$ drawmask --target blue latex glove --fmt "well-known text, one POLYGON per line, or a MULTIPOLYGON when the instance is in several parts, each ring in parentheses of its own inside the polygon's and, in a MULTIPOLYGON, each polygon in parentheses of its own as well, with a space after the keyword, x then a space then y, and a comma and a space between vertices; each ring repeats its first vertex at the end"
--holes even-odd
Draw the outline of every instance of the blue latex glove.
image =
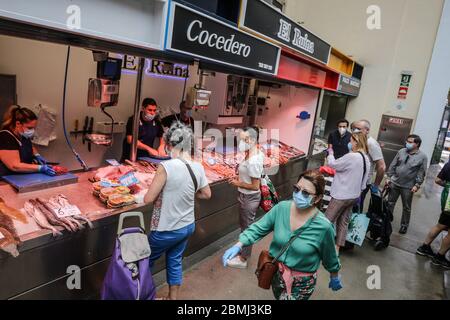
POLYGON ((330 288, 334 291, 337 291, 343 288, 341 281, 341 277, 339 276, 335 277, 332 277, 330 278, 329 287, 330 288))
POLYGON ((39 168, 39 172, 51 176, 55 176, 56 174, 55 170, 50 166, 48 165, 40 165, 39 168))
POLYGON ((371 184, 370 187, 371 192, 374 194, 379 194, 380 192, 379 187, 377 185, 373 184, 371 184))
POLYGON ((237 256, 241 250, 241 247, 240 247, 236 245, 230 248, 231 249, 226 250, 222 258, 222 261, 225 268, 227 265, 228 260, 229 260, 237 256))
POLYGON ((34 157, 38 163, 38 164, 42 165, 46 165, 47 161, 45 158, 44 158, 39 154, 35 154, 34 157))

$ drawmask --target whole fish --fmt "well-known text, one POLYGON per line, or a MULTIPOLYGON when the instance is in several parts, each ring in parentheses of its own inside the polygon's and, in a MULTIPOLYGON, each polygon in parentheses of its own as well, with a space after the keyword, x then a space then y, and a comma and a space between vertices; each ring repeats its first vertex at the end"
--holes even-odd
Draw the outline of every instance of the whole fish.
POLYGON ((24 203, 24 207, 25 211, 31 218, 33 218, 37 225, 42 228, 50 230, 52 232, 53 236, 62 235, 62 233, 55 228, 55 227, 50 224, 45 216, 39 209, 34 206, 28 201, 24 203))
POLYGON ((81 223, 72 216, 68 217, 64 217, 67 219, 71 222, 77 226, 78 230, 81 230, 85 228, 81 223))
POLYGON ((12 218, 7 215, 0 213, 0 227, 2 227, 10 232, 16 242, 17 241, 18 243, 22 243, 21 242, 16 230, 12 218))
POLYGON ((53 213, 44 207, 41 203, 34 199, 30 199, 29 201, 32 205, 40 210, 44 215, 49 223, 54 226, 60 226, 69 231, 73 231, 72 230, 69 225, 66 224, 58 219, 54 217, 53 213))
POLYGON ((13 235, 6 229, 2 227, 0 227, 0 233, 2 233, 4 237, 5 238, 0 240, 0 249, 8 253, 10 253, 13 257, 17 257, 19 254, 17 247, 18 242, 14 239, 13 235))
POLYGON ((6 204, 2 198, 0 198, 0 211, 14 219, 21 222, 25 224, 28 222, 26 217, 23 213, 16 209, 8 206, 6 204))
POLYGON ((86 222, 91 230, 93 227, 93 223, 92 225, 91 219, 90 221, 87 217, 80 215, 74 215, 73 218, 78 220, 86 222))
POLYGON ((46 210, 50 212, 51 216, 52 214, 54 218, 68 226, 70 231, 75 232, 78 230, 76 225, 68 219, 63 217, 58 217, 56 213, 53 210, 52 206, 50 205, 44 200, 40 198, 37 198, 36 201, 40 203, 46 210))

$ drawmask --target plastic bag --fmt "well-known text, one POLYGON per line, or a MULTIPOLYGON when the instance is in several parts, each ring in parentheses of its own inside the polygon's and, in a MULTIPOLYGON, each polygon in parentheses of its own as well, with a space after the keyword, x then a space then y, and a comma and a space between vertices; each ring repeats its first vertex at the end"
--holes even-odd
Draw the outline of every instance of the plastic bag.
POLYGON ((349 222, 347 234, 346 239, 347 241, 358 245, 358 246, 362 246, 364 240, 366 235, 370 220, 365 214, 357 213, 353 213, 349 222))
POLYGON ((56 119, 57 115, 55 111, 45 106, 40 105, 40 109, 38 115, 38 119, 32 143, 43 146, 48 146, 50 141, 56 140, 56 130, 55 132, 56 124, 56 119))

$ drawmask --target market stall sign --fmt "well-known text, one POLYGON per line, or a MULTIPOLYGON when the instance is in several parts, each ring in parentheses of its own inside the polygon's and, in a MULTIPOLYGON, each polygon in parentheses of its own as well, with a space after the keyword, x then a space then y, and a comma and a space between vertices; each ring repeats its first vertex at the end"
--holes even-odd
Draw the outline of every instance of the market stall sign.
POLYGON ((0 18, 16 21, 29 25, 48 28, 77 35, 87 36, 96 39, 100 39, 147 49, 162 49, 165 35, 165 25, 167 14, 168 0, 148 0, 144 1, 128 0, 104 0, 100 1, 84 0, 13 0, 0 0, 0 18))
POLYGON ((280 51, 279 47, 270 43, 248 34, 219 20, 207 16, 188 7, 172 1, 169 18, 169 26, 166 43, 166 49, 223 64, 244 69, 273 75, 277 74, 280 51))
POLYGON ((412 74, 410 73, 405 72, 401 74, 401 80, 398 92, 397 98, 400 99, 405 100, 407 97, 412 76, 412 74))
MULTIPOLYGON (((144 69, 145 73, 150 76, 172 77, 184 79, 189 78, 189 66, 184 64, 180 64, 172 63, 167 61, 155 59, 146 59, 146 65, 144 69)), ((127 55, 117 55, 123 60, 122 67, 122 71, 128 73, 137 73, 138 63, 139 59, 137 56, 127 55)))
POLYGON ((337 91, 348 95, 354 96, 358 96, 359 94, 360 89, 361 85, 361 81, 359 79, 351 77, 347 77, 347 76, 341 74, 339 80, 338 87, 337 91))
MULTIPOLYGON (((155 59, 145 59, 145 63, 144 72, 147 76, 160 78, 171 79, 177 79, 184 80, 190 77, 189 66, 185 64, 172 63, 167 61, 155 59)), ((136 75, 137 73, 139 61, 139 57, 131 55, 121 54, 111 54, 112 57, 122 59, 122 73, 136 75)))
POLYGON ((253 32, 278 44, 283 45, 295 51, 326 64, 328 63, 331 47, 330 45, 277 10, 263 1, 257 0, 243 0, 241 10, 239 21, 239 27, 253 32))

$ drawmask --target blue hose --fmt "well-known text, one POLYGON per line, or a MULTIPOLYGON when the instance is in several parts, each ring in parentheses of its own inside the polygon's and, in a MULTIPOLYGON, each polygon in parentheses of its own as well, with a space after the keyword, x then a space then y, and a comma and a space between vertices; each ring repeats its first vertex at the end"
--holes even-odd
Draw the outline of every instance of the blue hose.
POLYGON ((71 47, 69 45, 68 47, 66 61, 65 70, 65 74, 63 91, 62 112, 62 116, 63 130, 66 141, 69 147, 77 160, 81 165, 85 172, 89 170, 89 168, 86 164, 81 158, 72 145, 67 134, 67 132, 65 122, 65 115, 66 93, 67 81, 68 71, 68 67, 71 47))

